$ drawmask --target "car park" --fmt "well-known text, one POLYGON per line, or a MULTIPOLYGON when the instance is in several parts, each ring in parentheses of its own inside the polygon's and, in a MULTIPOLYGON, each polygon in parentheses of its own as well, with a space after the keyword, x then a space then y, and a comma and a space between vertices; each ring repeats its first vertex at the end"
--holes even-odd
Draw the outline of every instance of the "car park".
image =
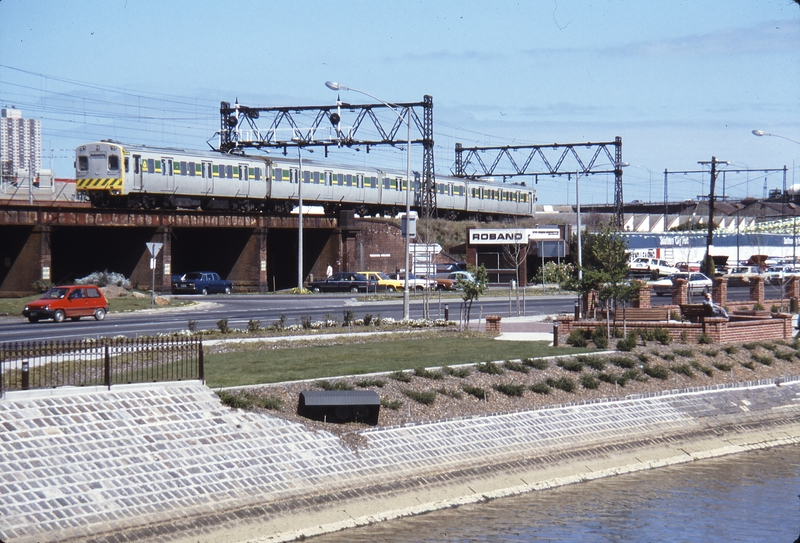
POLYGON ((629 264, 629 269, 632 274, 644 274, 651 275, 656 272, 659 276, 668 276, 681 271, 679 269, 669 264, 667 261, 655 258, 637 258, 629 264))
POLYGON ((652 286, 652 291, 658 296, 662 296, 671 294, 675 279, 684 279, 688 280, 687 291, 690 295, 702 294, 704 292, 710 292, 713 285, 713 281, 705 275, 701 273, 675 273, 666 278, 647 283, 652 286))
POLYGON ((221 279, 217 273, 213 272, 190 272, 180 276, 172 276, 172 292, 175 294, 200 294, 205 295, 219 293, 230 294, 232 289, 232 281, 221 279))
POLYGON ((395 292, 396 291, 402 291, 404 287, 403 281, 393 279, 383 272, 365 271, 356 272, 363 275, 369 280, 377 283, 377 289, 381 291, 395 292))
POLYGON ((364 274, 353 272, 338 272, 325 279, 309 282, 306 287, 313 292, 318 292, 322 293, 329 292, 350 292, 354 293, 380 290, 377 281, 373 281, 367 278, 364 274))
POLYGON ((25 305, 23 315, 32 323, 45 319, 51 319, 57 322, 62 322, 67 318, 76 321, 85 316, 92 316, 98 321, 104 319, 108 311, 108 303, 102 292, 98 287, 91 285, 76 285, 72 286, 59 286, 50 288, 40 298, 25 305))

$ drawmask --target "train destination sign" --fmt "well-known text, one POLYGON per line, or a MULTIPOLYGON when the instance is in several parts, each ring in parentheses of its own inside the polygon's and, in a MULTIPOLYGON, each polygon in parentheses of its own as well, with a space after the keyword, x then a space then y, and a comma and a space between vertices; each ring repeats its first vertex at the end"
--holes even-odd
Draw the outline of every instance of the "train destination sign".
POLYGON ((469 243, 474 245, 477 244, 492 245, 501 244, 505 245, 512 244, 526 244, 531 241, 550 241, 562 239, 560 229, 556 228, 512 228, 510 229, 471 229, 469 235, 469 243))

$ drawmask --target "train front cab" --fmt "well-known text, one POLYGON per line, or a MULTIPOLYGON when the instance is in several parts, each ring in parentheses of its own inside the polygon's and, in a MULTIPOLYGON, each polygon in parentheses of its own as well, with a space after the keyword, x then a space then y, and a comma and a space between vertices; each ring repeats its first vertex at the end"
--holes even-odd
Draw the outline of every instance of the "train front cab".
POLYGON ((79 194, 86 195, 93 203, 107 203, 111 197, 124 194, 125 182, 125 173, 122 167, 124 150, 118 145, 103 143, 93 143, 77 147, 76 152, 76 189, 79 194))

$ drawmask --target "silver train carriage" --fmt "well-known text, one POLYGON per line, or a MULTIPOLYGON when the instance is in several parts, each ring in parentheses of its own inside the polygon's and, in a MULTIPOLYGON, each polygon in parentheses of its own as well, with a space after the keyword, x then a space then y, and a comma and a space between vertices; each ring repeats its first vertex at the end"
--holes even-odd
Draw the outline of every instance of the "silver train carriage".
MULTIPOLYGON (((96 207, 133 208, 181 208, 289 213, 296 205, 298 198, 298 160, 264 156, 228 155, 215 152, 162 148, 103 141, 81 145, 76 150, 76 187, 79 196, 85 197, 96 207)), ((302 160, 302 194, 304 206, 322 206, 326 213, 332 214, 341 209, 352 209, 362 216, 394 216, 405 209, 407 182, 405 173, 362 166, 356 167, 311 160, 302 160)), ((454 218, 528 216, 533 214, 535 190, 518 184, 502 185, 476 180, 436 176, 436 203, 439 216, 454 218)), ((421 183, 415 176, 411 183, 412 209, 419 206, 421 183)))

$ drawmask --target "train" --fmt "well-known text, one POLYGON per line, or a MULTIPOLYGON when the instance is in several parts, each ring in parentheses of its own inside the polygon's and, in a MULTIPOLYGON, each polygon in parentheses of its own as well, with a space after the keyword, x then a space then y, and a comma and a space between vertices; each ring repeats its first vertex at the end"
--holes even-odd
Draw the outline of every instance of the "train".
MULTIPOLYGON (((406 208, 407 173, 371 167, 334 164, 323 161, 290 159, 285 157, 227 154, 217 152, 123 144, 115 141, 103 140, 76 147, 75 170, 77 195, 98 208, 189 209, 287 214, 297 206, 300 187, 304 206, 320 206, 325 214, 333 215, 342 210, 351 210, 362 216, 395 216, 406 208), (297 182, 302 175, 302 188, 297 182)), ((437 176, 435 184, 437 215, 444 218, 490 220, 533 216, 536 191, 522 183, 497 184, 489 181, 437 176)), ((412 173, 409 195, 411 209, 419 210, 422 181, 412 173)))

